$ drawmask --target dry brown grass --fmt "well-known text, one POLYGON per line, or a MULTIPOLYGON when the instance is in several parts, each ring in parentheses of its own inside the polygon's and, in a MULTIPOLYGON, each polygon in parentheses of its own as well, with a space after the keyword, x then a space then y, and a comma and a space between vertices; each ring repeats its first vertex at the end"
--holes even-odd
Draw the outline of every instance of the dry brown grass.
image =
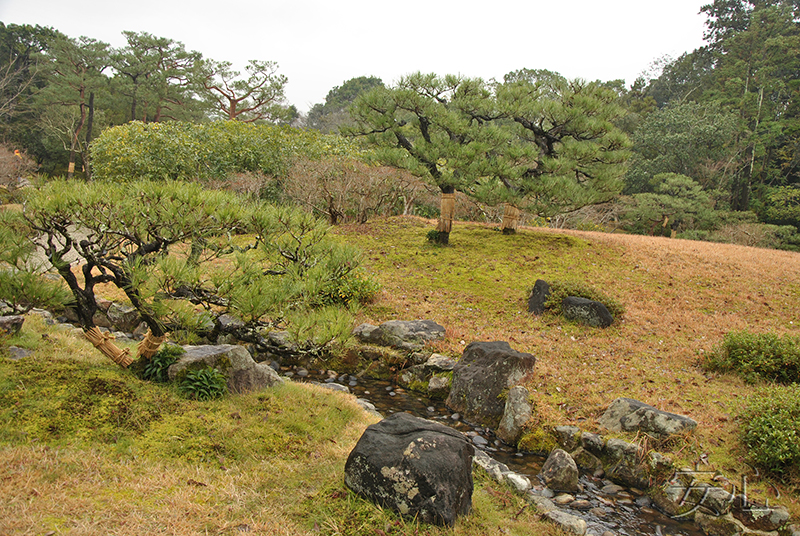
MULTIPOLYGON (((424 281, 427 274, 404 272, 402 261, 394 261, 396 271, 375 270, 384 287, 378 303, 366 312, 362 320, 376 324, 389 318, 430 318, 447 327, 448 338, 437 349, 458 356, 466 343, 476 340, 506 340, 516 349, 533 353, 537 358, 536 377, 530 386, 540 408, 564 424, 571 423, 590 430, 596 429, 596 419, 615 397, 637 398, 666 411, 687 415, 699 422, 698 430, 683 443, 673 447, 675 458, 688 464, 708 453, 711 465, 733 478, 745 473, 753 477, 737 437, 737 414, 754 388, 733 375, 708 374, 699 366, 703 354, 714 350, 728 331, 743 330, 797 334, 800 327, 800 254, 732 245, 632 235, 532 228, 519 231, 544 236, 570 236, 586 240, 588 247, 564 253, 558 266, 545 262, 547 251, 513 251, 505 258, 485 259, 486 270, 503 263, 513 264, 514 282, 503 276, 487 281, 495 298, 493 306, 476 311, 468 309, 481 299, 468 290, 468 278, 448 288, 426 288, 412 281, 424 281), (627 312, 608 330, 582 328, 550 316, 534 317, 525 312, 527 296, 535 279, 579 278, 621 301, 627 312)), ((367 265, 384 262, 379 255, 386 250, 380 224, 347 230, 352 234, 372 237, 360 242, 367 250, 367 265)), ((476 228, 475 224, 455 225, 451 242, 457 250, 460 234, 476 228)), ((424 255, 424 230, 421 241, 408 245, 407 255, 424 255)), ((387 224, 425 229, 432 222, 418 221, 387 224)), ((784 500, 800 515, 798 499, 784 491, 784 500)), ((753 491, 767 492, 772 488, 764 482, 753 491)), ((463 249, 455 257, 473 254, 463 249)), ((450 270, 458 270, 459 261, 450 270)))

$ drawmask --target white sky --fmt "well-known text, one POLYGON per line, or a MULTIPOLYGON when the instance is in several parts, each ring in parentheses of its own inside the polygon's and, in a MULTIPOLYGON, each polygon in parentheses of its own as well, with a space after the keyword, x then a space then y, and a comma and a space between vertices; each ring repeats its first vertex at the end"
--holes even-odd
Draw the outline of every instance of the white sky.
POLYGON ((501 79, 505 73, 522 68, 554 70, 569 78, 610 80, 623 78, 629 86, 655 59, 666 54, 674 57, 702 46, 705 16, 698 13, 706 0, 403 0, 388 2, 380 0, 121 0, 0 0, 0 22, 50 26, 72 37, 88 36, 119 47, 124 45, 123 29, 174 39, 214 60, 231 62, 241 69, 249 59, 270 60, 279 63, 279 72, 287 77, 286 98, 303 112, 324 99, 330 89, 351 78, 361 76, 378 76, 388 85, 404 75, 416 71, 501 79))

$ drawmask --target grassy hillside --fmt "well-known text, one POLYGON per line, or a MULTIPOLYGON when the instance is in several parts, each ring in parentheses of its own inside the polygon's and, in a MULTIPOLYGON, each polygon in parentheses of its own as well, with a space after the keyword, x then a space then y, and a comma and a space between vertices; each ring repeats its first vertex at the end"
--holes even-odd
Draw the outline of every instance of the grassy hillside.
POLYGON ((364 321, 375 323, 388 319, 430 318, 446 326, 448 337, 437 349, 453 356, 461 355, 464 345, 475 340, 506 340, 517 350, 531 352, 537 357, 536 377, 530 385, 542 423, 575 425, 594 431, 596 419, 616 397, 632 397, 670 412, 687 415, 699 422, 696 432, 684 442, 665 447, 688 465, 702 459, 734 481, 747 474, 752 492, 775 498, 776 485, 787 505, 800 515, 800 487, 797 482, 786 484, 756 478, 740 442, 738 416, 748 396, 771 389, 768 383, 748 384, 735 375, 710 373, 700 367, 704 354, 714 351, 728 332, 745 329, 757 333, 800 335, 800 254, 738 246, 643 236, 531 228, 506 237, 490 226, 463 223, 454 227, 449 248, 430 245, 424 236, 434 223, 416 218, 397 218, 342 229, 342 235, 365 250, 367 268, 385 285, 380 300, 364 312, 364 321), (624 305, 626 311, 608 330, 585 328, 549 314, 539 317, 527 314, 527 299, 536 279, 581 281, 604 292, 624 305))
MULTIPOLYGON (((363 248, 365 266, 384 286, 378 301, 362 310, 359 320, 374 323, 392 319, 430 318, 447 327, 448 337, 435 349, 456 357, 473 340, 506 340, 517 350, 532 352, 538 359, 532 389, 541 422, 577 425, 592 431, 596 418, 615 397, 628 396, 698 420, 697 433, 666 448, 687 464, 706 456, 709 464, 734 480, 747 473, 753 494, 776 499, 800 516, 797 490, 788 485, 756 478, 738 439, 738 414, 746 398, 769 386, 746 384, 735 376, 710 374, 698 367, 703 353, 712 351, 728 331, 742 329, 798 335, 800 303, 800 254, 647 237, 529 229, 507 237, 487 226, 458 223, 446 248, 429 245, 424 238, 432 223, 414 218, 394 218, 336 230, 342 238, 363 248), (622 302, 627 312, 607 330, 583 328, 554 316, 532 317, 525 312, 528 293, 536 279, 582 280, 622 302)), ((299 385, 207 403, 187 401, 170 388, 142 382, 101 356, 91 345, 30 316, 20 337, 0 342, 0 350, 11 343, 35 349, 35 356, 18 362, 0 358, 0 503, 0 534, 381 534, 489 534, 560 534, 541 520, 506 490, 479 477, 474 499, 475 512, 450 531, 403 521, 353 496, 343 485, 344 460, 365 427, 373 421, 345 395, 299 385)))

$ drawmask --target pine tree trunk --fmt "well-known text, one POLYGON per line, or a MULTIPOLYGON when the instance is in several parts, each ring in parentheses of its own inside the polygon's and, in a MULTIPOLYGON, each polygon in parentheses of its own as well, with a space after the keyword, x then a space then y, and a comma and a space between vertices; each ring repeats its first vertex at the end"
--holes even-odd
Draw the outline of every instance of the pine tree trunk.
POLYGON ((94 92, 89 92, 88 113, 86 124, 86 133, 84 150, 82 152, 82 158, 86 179, 91 179, 92 172, 91 171, 91 163, 89 153, 89 146, 92 138, 94 111, 94 92))

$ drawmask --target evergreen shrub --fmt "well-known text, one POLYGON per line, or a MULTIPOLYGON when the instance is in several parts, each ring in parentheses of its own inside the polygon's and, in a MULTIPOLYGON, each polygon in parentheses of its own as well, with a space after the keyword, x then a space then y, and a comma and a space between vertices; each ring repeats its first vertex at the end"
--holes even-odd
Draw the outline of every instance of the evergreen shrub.
POLYGON ((725 372, 735 372, 749 382, 764 380, 788 383, 800 381, 800 339, 787 335, 781 336, 771 333, 753 333, 743 330, 726 334, 719 348, 707 355, 704 361, 704 367, 709 370, 717 370, 725 372))
POLYGON ((749 455, 754 463, 772 473, 785 476, 800 472, 800 383, 789 386, 779 386, 773 387, 751 398, 741 416, 742 424, 742 440, 749 450, 749 455))

